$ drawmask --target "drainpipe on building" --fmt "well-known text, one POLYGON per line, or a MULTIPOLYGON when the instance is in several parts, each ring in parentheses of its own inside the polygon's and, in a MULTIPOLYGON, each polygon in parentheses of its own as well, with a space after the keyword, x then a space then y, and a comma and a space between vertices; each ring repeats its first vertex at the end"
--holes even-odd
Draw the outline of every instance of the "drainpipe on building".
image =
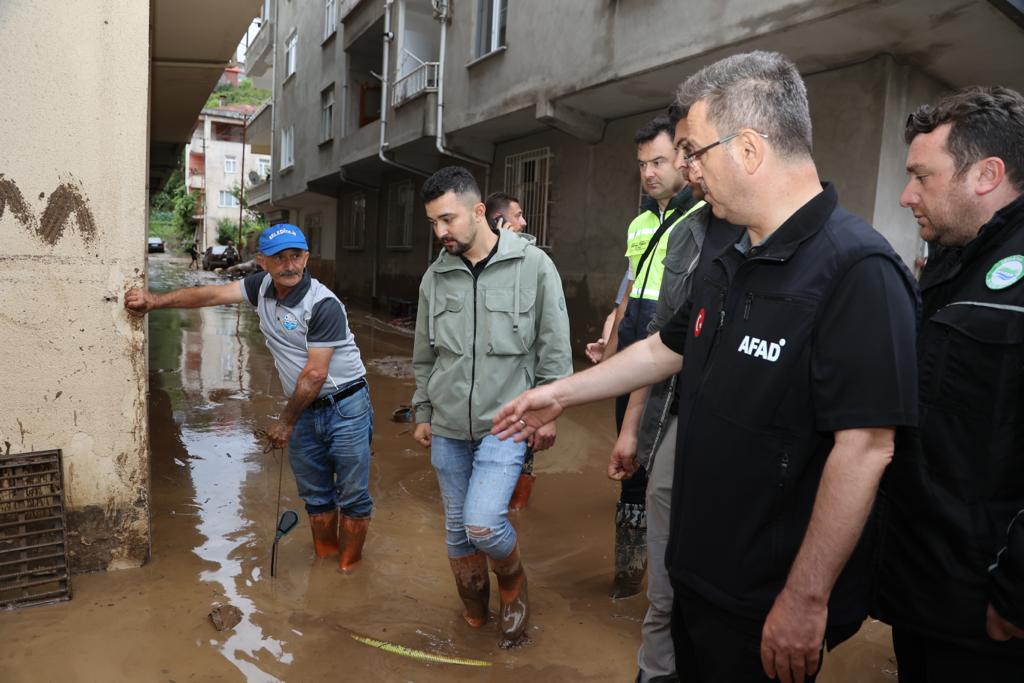
POLYGON ((483 167, 485 172, 484 195, 489 194, 489 190, 491 171, 491 162, 486 161, 458 153, 445 146, 445 140, 443 120, 444 116, 444 91, 446 56, 446 46, 447 26, 451 18, 448 0, 432 0, 435 16, 441 22, 441 28, 439 52, 436 119, 436 148, 439 153, 483 167))
POLYGON ((426 177, 430 174, 422 170, 395 161, 385 156, 388 148, 387 135, 387 115, 389 107, 389 66, 390 44, 394 37, 391 28, 391 8, 394 0, 385 0, 384 7, 384 19, 382 73, 380 77, 381 82, 380 129, 379 157, 383 162, 420 176, 426 177))
POLYGON ((272 74, 271 121, 271 168, 269 176, 269 206, 274 207, 274 178, 273 163, 278 157, 274 152, 277 133, 275 121, 277 106, 277 92, 278 76, 276 68, 276 56, 278 48, 278 31, 279 17, 277 0, 273 4, 273 14, 270 18, 272 25, 272 60, 271 64, 272 74))

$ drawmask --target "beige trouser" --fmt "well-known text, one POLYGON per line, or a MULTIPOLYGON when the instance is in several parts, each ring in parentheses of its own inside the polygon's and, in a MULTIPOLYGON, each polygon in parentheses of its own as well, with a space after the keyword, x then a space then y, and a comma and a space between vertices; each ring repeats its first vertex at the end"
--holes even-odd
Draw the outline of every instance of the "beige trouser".
POLYGON ((638 664, 641 672, 640 681, 645 683, 651 678, 675 673, 675 661, 671 629, 671 618, 673 602, 673 592, 665 564, 665 556, 669 533, 671 498, 676 448, 677 417, 670 414, 665 425, 663 438, 654 455, 654 461, 648 475, 649 479, 646 492, 647 524, 648 582, 647 594, 649 606, 642 625, 642 639, 638 654, 638 664))

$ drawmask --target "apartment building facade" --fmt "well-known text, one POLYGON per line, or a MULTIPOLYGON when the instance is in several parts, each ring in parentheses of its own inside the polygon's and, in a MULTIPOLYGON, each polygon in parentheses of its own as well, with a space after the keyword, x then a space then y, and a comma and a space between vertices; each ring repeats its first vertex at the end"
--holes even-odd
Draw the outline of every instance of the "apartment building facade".
POLYGON ((184 173, 186 188, 198 197, 194 218, 197 224, 195 239, 200 251, 217 243, 219 226, 222 221, 234 223, 236 231, 240 220, 244 219, 239 198, 239 188, 260 182, 270 174, 271 155, 255 152, 245 136, 245 126, 250 117, 260 109, 254 105, 223 105, 219 107, 203 109, 184 151, 184 173))
POLYGON ((891 0, 716 2, 559 0, 316 0, 265 0, 263 26, 249 50, 249 73, 273 73, 274 101, 253 123, 262 144, 275 151, 271 177, 260 189, 258 206, 271 220, 298 223, 311 238, 311 270, 347 300, 400 311, 416 299, 418 279, 437 251, 417 193, 425 175, 448 163, 468 166, 486 192, 502 189, 521 197, 531 231, 562 274, 576 350, 596 335, 624 269, 625 227, 638 209, 640 189, 631 134, 670 103, 676 85, 703 65, 733 53, 755 49, 780 50, 791 57, 806 76, 814 125, 815 157, 823 178, 835 182, 845 206, 875 224, 909 263, 922 250, 912 216, 897 205, 904 181, 902 127, 908 111, 952 88, 979 83, 1024 87, 1024 4, 1005 0, 891 0))

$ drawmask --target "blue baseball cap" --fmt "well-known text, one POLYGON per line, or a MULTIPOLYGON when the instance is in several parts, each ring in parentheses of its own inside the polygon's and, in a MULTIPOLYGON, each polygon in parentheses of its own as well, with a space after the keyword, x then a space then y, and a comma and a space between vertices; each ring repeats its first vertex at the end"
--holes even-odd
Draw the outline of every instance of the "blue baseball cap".
POLYGON ((269 256, 290 248, 297 248, 308 252, 308 244, 300 229, 294 225, 284 223, 271 226, 263 231, 259 238, 259 249, 262 254, 269 256))

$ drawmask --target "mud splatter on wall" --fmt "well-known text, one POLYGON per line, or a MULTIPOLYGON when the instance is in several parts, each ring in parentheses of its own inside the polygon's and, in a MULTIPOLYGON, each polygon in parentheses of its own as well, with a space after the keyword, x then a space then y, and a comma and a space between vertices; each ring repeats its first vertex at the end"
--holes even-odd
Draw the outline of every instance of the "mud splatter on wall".
MULTIPOLYGON (((15 181, 0 174, 0 219, 4 217, 5 210, 9 208, 15 219, 28 231, 39 238, 46 244, 53 246, 61 239, 70 223, 72 216, 76 219, 79 232, 85 242, 92 242, 96 236, 96 223, 79 183, 73 179, 59 184, 49 198, 39 220, 28 205, 15 181)), ((38 199, 43 200, 45 193, 41 193, 38 199)))

